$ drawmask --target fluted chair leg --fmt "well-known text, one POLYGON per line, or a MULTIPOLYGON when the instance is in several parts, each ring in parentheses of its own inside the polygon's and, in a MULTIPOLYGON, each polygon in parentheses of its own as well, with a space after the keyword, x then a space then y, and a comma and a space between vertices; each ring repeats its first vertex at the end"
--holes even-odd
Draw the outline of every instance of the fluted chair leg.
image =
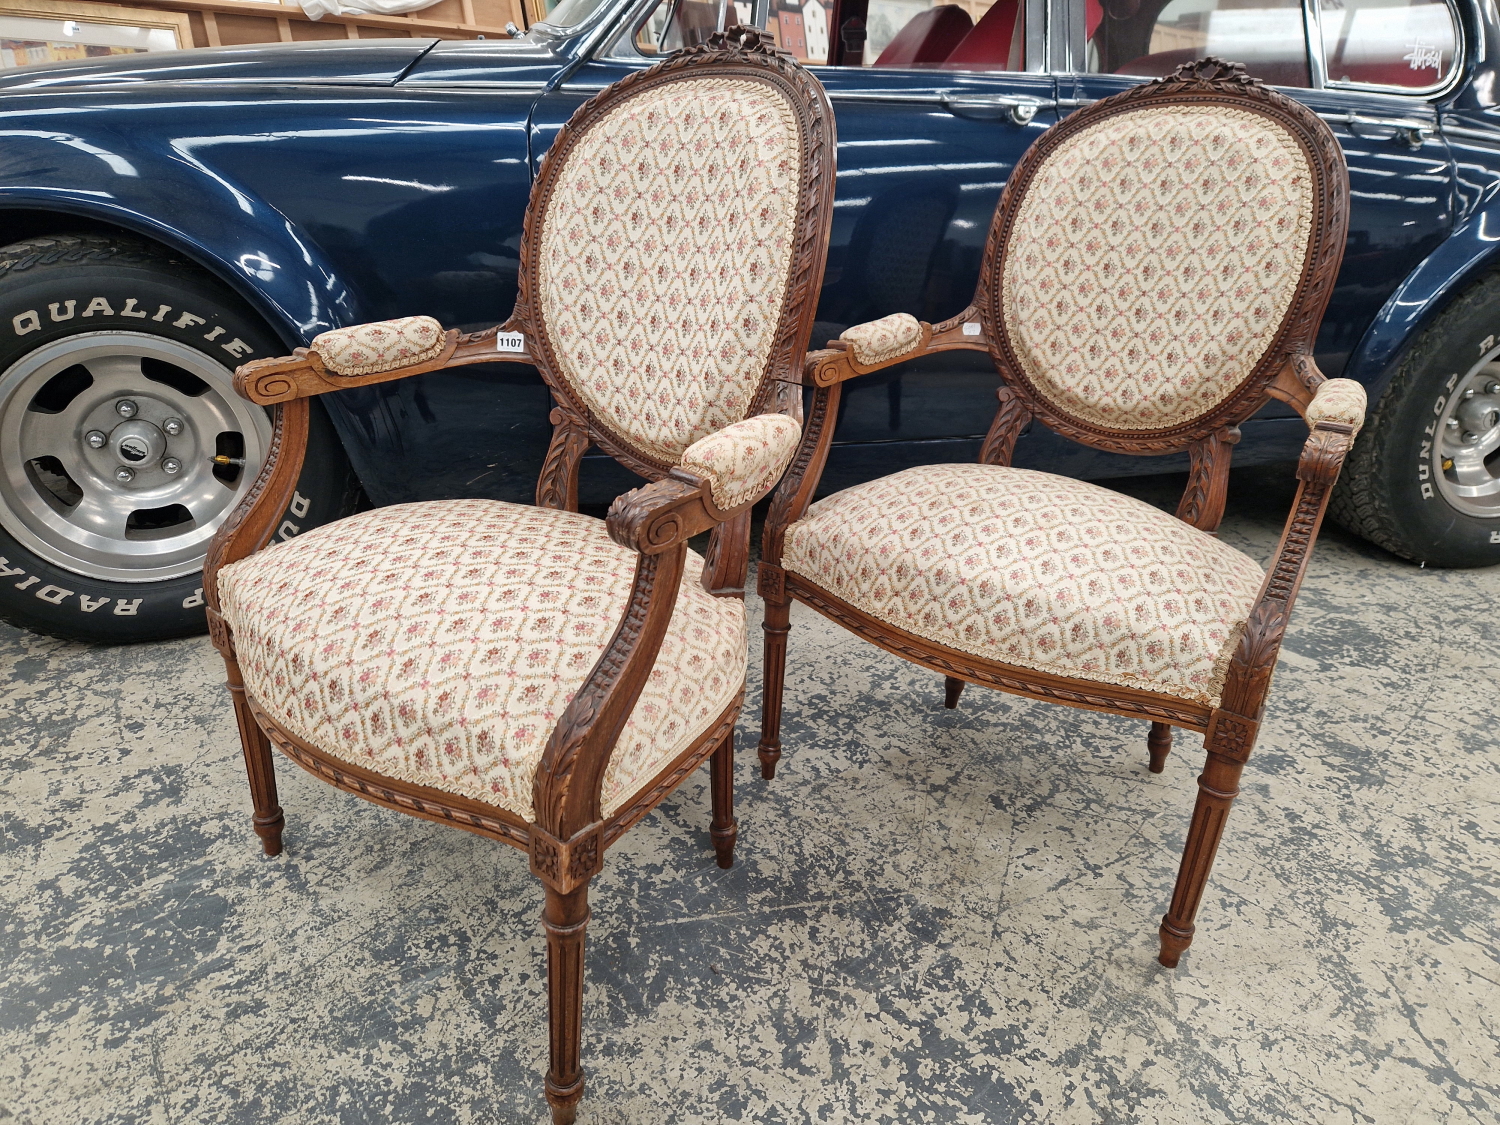
POLYGON ((1195 921, 1231 805, 1239 792, 1238 783, 1244 764, 1211 752, 1198 781, 1199 791, 1170 907, 1160 926, 1161 947, 1158 959, 1165 967, 1174 968, 1193 940, 1195 921))
POLYGON ((1172 729, 1170 724, 1152 721, 1147 741, 1149 760, 1149 772, 1161 774, 1172 747, 1172 729))
POLYGON ((245 761, 254 811, 252 821, 254 830, 261 840, 264 853, 268 856, 278 856, 283 850, 284 813, 279 805, 271 744, 254 718, 247 700, 237 660, 225 655, 227 685, 231 693, 245 761))
POLYGON ((543 920, 547 940, 549 1023, 549 1067, 545 1081, 546 1096, 551 1109, 553 1125, 573 1125, 584 1086, 584 1075, 581 1065, 581 1032, 585 934, 590 915, 588 903, 588 886, 586 882, 567 894, 546 887, 543 920))
POLYGON ((773 779, 781 753, 780 731, 784 686, 785 666, 791 602, 775 602, 767 600, 765 604, 764 635, 764 666, 762 696, 761 734, 757 751, 764 780, 773 779))
POLYGON ((712 807, 711 836, 718 866, 727 869, 732 866, 737 833, 737 824, 734 817, 734 754, 733 731, 731 730, 710 757, 712 807))
POLYGON ((964 680, 953 677, 945 677, 945 697, 944 706, 948 709, 956 709, 961 695, 966 684, 964 680))

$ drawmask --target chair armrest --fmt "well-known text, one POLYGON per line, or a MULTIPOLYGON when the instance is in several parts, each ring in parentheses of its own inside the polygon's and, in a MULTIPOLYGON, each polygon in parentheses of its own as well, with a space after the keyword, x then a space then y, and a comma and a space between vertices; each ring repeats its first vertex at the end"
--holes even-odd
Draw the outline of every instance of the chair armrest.
POLYGON ((752 417, 726 427, 692 444, 681 456, 680 469, 708 483, 714 506, 724 513, 758 501, 774 488, 794 456, 801 438, 801 426, 786 415, 771 413, 752 417))
POLYGON ((1228 669, 1220 709, 1258 723, 1291 611, 1310 562, 1312 551, 1333 490, 1363 414, 1363 388, 1349 380, 1329 380, 1318 389, 1337 383, 1351 383, 1358 395, 1345 388, 1333 387, 1323 407, 1341 412, 1338 420, 1318 418, 1304 446, 1297 469, 1298 491, 1273 560, 1228 669), (1354 422, 1341 420, 1354 415, 1354 422))
POLYGON ((289 356, 258 360, 241 366, 235 374, 235 389, 244 397, 265 406, 338 390, 399 379, 452 366, 495 361, 532 362, 523 332, 507 331, 509 324, 469 334, 444 329, 433 317, 414 316, 335 329, 315 337, 310 347, 297 349, 289 356))
POLYGON ((848 328, 825 350, 809 353, 804 370, 804 382, 817 387, 826 387, 931 353, 952 350, 988 350, 988 343, 976 310, 971 306, 954 318, 936 325, 921 322, 909 314, 899 313, 848 328))
POLYGON ((1354 380, 1339 378, 1326 380, 1318 386, 1304 413, 1304 417, 1310 429, 1316 429, 1320 423, 1335 423, 1350 426, 1351 436, 1357 434, 1364 422, 1367 408, 1367 397, 1364 387, 1354 380))

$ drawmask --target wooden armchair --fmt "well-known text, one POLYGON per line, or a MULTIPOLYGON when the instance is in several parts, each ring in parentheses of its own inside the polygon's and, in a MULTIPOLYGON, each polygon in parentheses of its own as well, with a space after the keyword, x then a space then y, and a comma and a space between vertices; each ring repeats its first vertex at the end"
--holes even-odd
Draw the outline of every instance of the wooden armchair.
POLYGON ((275 408, 272 452, 248 496, 214 541, 204 579, 212 638, 225 660, 250 780, 255 830, 272 856, 283 844, 270 744, 321 779, 386 807, 521 847, 544 886, 551 1058, 545 1086, 554 1122, 572 1122, 584 1083, 580 1060, 583 958, 589 883, 613 842, 711 757, 712 841, 720 866, 730 867, 736 832, 732 806, 733 728, 742 703, 747 661, 744 604, 750 507, 778 481, 800 442, 802 367, 828 244, 834 182, 834 119, 819 84, 755 31, 738 28, 605 90, 577 112, 549 151, 526 212, 518 306, 504 326, 465 336, 419 316, 327 332, 290 357, 247 364, 235 376, 240 394, 275 408), (268 548, 301 469, 311 395, 499 357, 534 362, 554 393, 554 435, 539 478, 536 508, 475 499, 376 508, 268 548), (595 444, 653 483, 618 498, 604 522, 576 513, 579 460, 595 444), (706 561, 686 548, 689 537, 713 529, 706 561))
POLYGON ((1342 153, 1329 129, 1308 109, 1245 76, 1242 67, 1209 59, 1082 109, 1040 137, 1012 174, 992 223, 980 285, 969 309, 935 326, 901 313, 855 328, 807 361, 806 380, 815 389, 800 451, 775 497, 765 531, 758 586, 765 599, 765 678, 760 755, 765 778, 777 764, 790 602, 799 601, 894 654, 945 676, 948 708, 967 684, 1150 721, 1149 769, 1161 773, 1175 726, 1204 733, 1207 760, 1171 907, 1160 927, 1162 964, 1173 967, 1191 942, 1196 913, 1238 780, 1254 744, 1284 629, 1342 461, 1363 419, 1366 396, 1357 382, 1323 379, 1312 359, 1313 342, 1343 255, 1349 188, 1342 153), (952 349, 988 350, 1002 377, 998 409, 977 464, 916 467, 809 504, 825 462, 842 382, 918 356, 952 349), (1217 539, 1237 427, 1270 397, 1295 406, 1312 430, 1300 459, 1295 505, 1269 570, 1217 539), (1033 419, 1093 448, 1143 455, 1188 451, 1192 472, 1175 516, 1091 484, 1010 466, 1017 437, 1033 419))

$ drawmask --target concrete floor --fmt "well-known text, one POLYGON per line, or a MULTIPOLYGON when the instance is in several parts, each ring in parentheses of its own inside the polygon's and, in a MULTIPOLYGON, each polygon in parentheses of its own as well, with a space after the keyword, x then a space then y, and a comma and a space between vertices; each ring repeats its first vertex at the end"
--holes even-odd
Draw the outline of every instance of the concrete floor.
MULTIPOLYGON (((1420 571, 1332 529, 1324 534, 1288 636, 1268 716, 1201 913, 1198 941, 1175 972, 1152 959, 1193 798, 1200 740, 1183 735, 1164 776, 1145 771, 1145 725, 970 689, 957 713, 941 709, 942 683, 800 612, 794 618, 786 756, 776 782, 761 783, 753 766, 756 688, 741 730, 739 860, 721 873, 709 850, 706 772, 693 779, 613 850, 595 889, 584 1034, 589 1086, 580 1120, 609 1125, 701 1122, 1392 1123, 1500 1123, 1500 967, 1497 963, 1500 571, 1420 571)), ((221 667, 206 640, 96 650, 0 629, 3 876, 0 887, 0 1122, 49 1123, 541 1122, 545 1048, 540 896, 521 853, 459 832, 383 811, 281 766, 289 852, 270 861, 257 850, 221 667)), ((1236 471, 1225 540, 1265 558, 1287 509, 1290 469, 1236 471)), ((1131 490, 1166 502, 1175 482, 1155 480, 1131 490)))

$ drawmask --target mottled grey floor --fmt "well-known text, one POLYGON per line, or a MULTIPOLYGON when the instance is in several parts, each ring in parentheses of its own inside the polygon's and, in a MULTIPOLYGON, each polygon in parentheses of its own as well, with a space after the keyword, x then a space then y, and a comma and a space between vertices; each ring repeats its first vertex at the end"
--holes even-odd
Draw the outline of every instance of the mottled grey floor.
MULTIPOLYGON (((1286 643, 1271 708, 1201 914, 1198 942, 1174 973, 1152 959, 1193 797, 1200 740, 1183 735, 1164 776, 1145 771, 1144 725, 969 689, 958 712, 941 709, 941 682, 799 612, 794 618, 786 759, 775 783, 761 783, 753 766, 754 710, 741 725, 739 862, 721 873, 708 848, 706 774, 691 781, 613 851, 595 892, 584 1044, 591 1082, 580 1120, 602 1123, 715 1122, 1439 1123, 1500 1122, 1500 966, 1497 962, 1500 572, 1422 572, 1333 530, 1322 541, 1286 643)), ((206 640, 96 651, 0 629, 4 867, 0 909, 0 1120, 20 1123, 363 1122, 540 1122, 545 1044, 538 887, 515 850, 369 806, 282 766, 288 854, 269 861, 256 848, 222 672, 206 640)), ((1280 474, 1237 473, 1225 539, 1264 558, 1290 498, 1280 474)), ((1136 492, 1165 497, 1169 482, 1143 482, 1136 492)))

